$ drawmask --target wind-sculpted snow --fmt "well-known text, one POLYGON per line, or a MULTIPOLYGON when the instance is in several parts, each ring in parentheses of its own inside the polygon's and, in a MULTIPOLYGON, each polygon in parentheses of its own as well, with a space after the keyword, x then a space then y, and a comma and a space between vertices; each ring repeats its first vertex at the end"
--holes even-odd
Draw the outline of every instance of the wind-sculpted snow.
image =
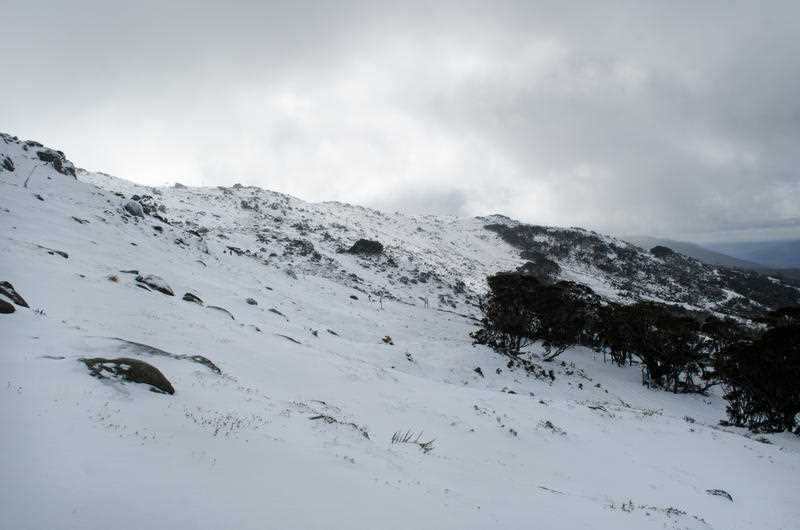
MULTIPOLYGON (((584 348, 569 350, 551 367, 553 379, 507 368, 504 358, 470 340, 477 296, 484 291, 486 274, 523 265, 519 250, 483 226, 516 223, 502 218, 464 219, 388 214, 342 203, 309 203, 281 194, 242 185, 228 188, 144 187, 103 174, 76 170, 77 179, 40 160, 31 146, 3 135, 0 156, 11 159, 14 170, 0 169, 0 274, 28 304, 0 317, 0 477, 0 528, 328 529, 332 528, 763 529, 793 528, 800 519, 800 441, 789 433, 756 437, 741 429, 720 426, 726 403, 717 395, 676 395, 642 388, 637 367, 616 368, 584 348), (161 394, 125 374, 127 358, 147 363, 168 381, 175 394, 161 394), (345 252, 359 239, 380 242, 382 254, 362 255, 345 252), (113 360, 104 377, 93 377, 82 359, 113 360), (143 216, 133 215, 124 206, 132 199, 142 205, 143 216), (152 286, 168 286, 174 297, 152 286)), ((606 296, 620 296, 616 276, 571 254, 558 260, 562 276, 584 280, 606 296)), ((632 247, 641 259, 656 260, 632 247)))

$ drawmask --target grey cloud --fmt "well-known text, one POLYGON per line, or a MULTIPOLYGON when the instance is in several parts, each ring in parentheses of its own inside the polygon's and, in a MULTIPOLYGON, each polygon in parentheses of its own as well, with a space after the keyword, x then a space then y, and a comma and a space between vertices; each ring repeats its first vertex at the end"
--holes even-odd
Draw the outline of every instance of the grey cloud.
POLYGON ((61 147, 79 164, 151 184, 177 180, 192 184, 254 183, 312 200, 339 200, 404 211, 473 215, 501 212, 532 222, 585 226, 607 231, 701 238, 717 232, 799 229, 800 212, 800 44, 795 28, 800 9, 794 2, 614 3, 613 8, 596 2, 406 3, 145 2, 123 6, 100 2, 64 2, 49 6, 13 2, 3 10, 8 23, 0 35, 3 52, 2 129, 61 147))

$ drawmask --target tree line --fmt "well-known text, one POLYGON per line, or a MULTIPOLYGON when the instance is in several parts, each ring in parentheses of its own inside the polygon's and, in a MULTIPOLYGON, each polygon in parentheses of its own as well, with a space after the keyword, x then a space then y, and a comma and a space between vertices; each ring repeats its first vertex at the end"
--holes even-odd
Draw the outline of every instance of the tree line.
POLYGON ((592 348, 620 366, 637 363, 642 365, 643 384, 675 392, 705 392, 715 385, 722 385, 730 423, 756 431, 773 432, 796 429, 800 406, 800 305, 766 312, 755 321, 744 323, 653 301, 641 301, 631 304, 620 304, 605 300, 587 286, 568 281, 558 281, 522 270, 515 272, 502 272, 488 277, 489 292, 479 305, 483 315, 479 329, 472 333, 475 342, 486 345, 514 359, 521 359, 523 350, 534 343, 542 344, 544 361, 551 361, 571 346, 580 345, 592 348))

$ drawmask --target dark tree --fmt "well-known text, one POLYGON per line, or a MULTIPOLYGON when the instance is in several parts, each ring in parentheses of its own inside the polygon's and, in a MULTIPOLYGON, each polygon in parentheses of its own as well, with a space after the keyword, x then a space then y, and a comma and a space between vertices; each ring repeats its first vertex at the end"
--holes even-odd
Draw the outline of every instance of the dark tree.
POLYGON ((705 340, 700 333, 700 324, 698 320, 678 309, 652 302, 639 302, 631 305, 610 305, 601 310, 595 340, 601 351, 608 351, 615 362, 621 365, 632 360, 634 356, 639 357, 646 370, 643 379, 653 385, 677 392, 703 392, 711 386, 708 370, 708 354, 705 340))
POLYGON ((498 350, 517 355, 521 349, 537 341, 541 341, 546 353, 544 361, 553 360, 571 345, 589 342, 591 322, 599 305, 597 298, 590 288, 571 282, 562 281, 552 284, 546 283, 536 276, 518 272, 504 272, 488 277, 490 291, 482 306, 484 316, 482 329, 472 334, 477 342, 489 345, 498 350))
POLYGON ((730 421, 736 425, 745 426, 754 431, 775 432, 792 429, 797 423, 797 416, 800 411, 800 325, 783 325, 769 329, 756 339, 738 341, 724 348, 714 359, 716 374, 722 382, 728 402, 727 411, 730 421))

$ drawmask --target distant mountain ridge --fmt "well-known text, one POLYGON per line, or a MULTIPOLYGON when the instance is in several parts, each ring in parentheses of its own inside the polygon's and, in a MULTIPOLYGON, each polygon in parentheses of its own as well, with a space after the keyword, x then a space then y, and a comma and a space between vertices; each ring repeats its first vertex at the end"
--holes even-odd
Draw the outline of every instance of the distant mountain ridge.
POLYGON ((763 274, 775 275, 800 281, 800 267, 779 267, 744 259, 711 249, 706 246, 689 242, 649 236, 621 236, 622 239, 646 249, 652 248, 659 245, 668 247, 682 254, 699 260, 710 265, 717 265, 726 267, 757 271, 763 274))
POLYGON ((764 266, 774 268, 800 268, 800 238, 791 240, 749 241, 709 243, 705 245, 709 248, 742 259, 758 263, 764 266))

